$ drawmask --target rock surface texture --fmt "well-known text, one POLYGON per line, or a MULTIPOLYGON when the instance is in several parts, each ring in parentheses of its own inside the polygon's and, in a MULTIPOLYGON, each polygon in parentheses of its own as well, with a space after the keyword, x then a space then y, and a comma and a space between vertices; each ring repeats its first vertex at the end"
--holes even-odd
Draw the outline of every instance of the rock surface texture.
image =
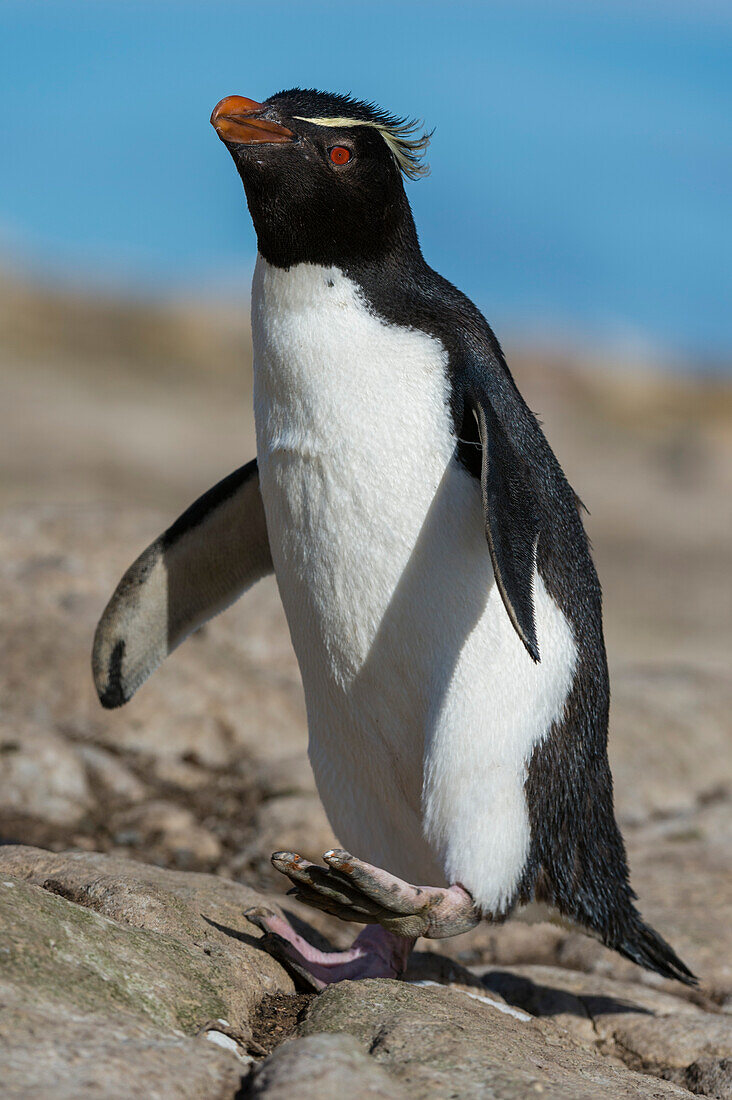
MULTIPOLYGON (((660 381, 518 361, 515 373, 531 407, 538 411, 571 483, 591 508, 587 523, 604 588, 612 687, 611 751, 617 803, 641 910, 702 979, 696 992, 647 975, 587 938, 550 925, 481 925, 464 937, 418 945, 405 982, 343 983, 316 997, 298 991, 289 975, 257 945, 260 933, 243 915, 251 905, 284 906, 314 941, 346 946, 356 930, 291 903, 268 860, 272 849, 292 847, 315 859, 334 842, 307 763, 305 714, 297 668, 274 581, 266 581, 182 646, 125 709, 103 712, 90 682, 89 655, 95 623, 123 570, 196 496, 254 454, 247 379, 210 364, 239 362, 244 334, 227 327, 227 354, 214 343, 219 321, 176 343, 180 320, 145 319, 146 346, 72 356, 73 337, 38 340, 50 308, 47 302, 23 338, 34 343, 36 357, 0 351, 0 1036, 0 1093, 8 1098, 136 1098, 214 1100, 402 1097, 459 1098, 732 1097, 732 665, 729 533, 732 492, 732 396, 721 384, 660 381)), ((84 307, 84 339, 109 337, 109 317, 94 327, 84 307)))
POLYGON ((318 1097, 525 1097, 535 1093, 558 1098, 656 1098, 688 1095, 688 1090, 727 1098, 732 1057, 732 1018, 712 1004, 703 1005, 654 986, 549 966, 479 967, 469 971, 446 959, 440 975, 430 955, 415 954, 407 981, 342 982, 317 996, 298 995, 289 976, 258 945, 259 931, 242 915, 250 906, 277 902, 239 883, 201 873, 173 871, 94 853, 59 853, 8 844, 0 849, 0 920, 5 931, 0 952, 0 1068, 4 1096, 121 1097, 318 1097))

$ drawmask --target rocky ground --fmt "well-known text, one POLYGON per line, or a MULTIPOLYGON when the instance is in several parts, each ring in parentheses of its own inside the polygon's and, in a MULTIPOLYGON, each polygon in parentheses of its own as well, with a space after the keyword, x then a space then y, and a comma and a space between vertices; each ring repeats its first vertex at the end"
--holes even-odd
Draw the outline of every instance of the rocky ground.
POLYGON ((181 331, 180 313, 97 312, 86 303, 46 302, 43 308, 17 290, 2 314, 9 334, 0 377, 0 832, 0 1079, 7 1097, 406 1097, 660 1097, 696 1094, 732 1098, 732 775, 729 548, 732 490, 732 395, 727 387, 515 356, 516 375, 590 513, 587 521, 604 585, 613 692, 611 738, 617 802, 642 910, 702 978, 698 992, 644 974, 592 941, 548 925, 483 926, 452 941, 419 945, 406 982, 343 983, 316 997, 296 990, 290 977, 256 945, 260 933, 242 915, 253 904, 283 905, 317 937, 346 945, 354 930, 291 904, 268 861, 271 850, 291 846, 315 858, 333 842, 306 759, 304 710, 298 674, 273 582, 266 582, 181 647, 126 709, 105 713, 95 701, 88 654, 96 620, 124 567, 196 495, 253 454, 246 371, 235 373, 229 361, 246 360, 246 330, 228 317, 199 319, 181 331))

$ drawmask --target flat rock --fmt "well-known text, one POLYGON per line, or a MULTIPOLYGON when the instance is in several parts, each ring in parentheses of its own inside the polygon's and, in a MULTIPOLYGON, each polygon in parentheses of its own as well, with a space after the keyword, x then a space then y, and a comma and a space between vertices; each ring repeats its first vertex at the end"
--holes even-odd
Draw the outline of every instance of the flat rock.
POLYGON ((694 1094, 701 1094, 709 1097, 713 1100, 732 1100, 732 1058, 719 1059, 713 1058, 701 1058, 691 1065, 681 1074, 676 1079, 694 1094))
POLYGON ((0 1060, 3 1100, 41 1100, 52 1095, 55 1100, 138 1100, 141 1096, 163 1100, 232 1100, 248 1067, 240 1058, 209 1043, 202 1037, 193 1038, 142 1022, 122 1012, 82 1011, 64 999, 38 997, 30 1004, 23 993, 2 981, 2 1006, 0 1010, 0 1060))
POLYGON ((251 1017, 265 994, 292 994, 294 985, 280 966, 256 945, 260 932, 242 916, 251 905, 272 904, 272 900, 242 885, 209 875, 171 871, 96 854, 82 853, 59 854, 21 846, 0 847, 0 1073, 4 1096, 108 1097, 233 1098, 250 1063, 251 1017))
POLYGON ((132 804, 138 803, 149 794, 147 787, 116 755, 109 751, 91 744, 82 743, 78 747, 78 757, 86 768, 88 780, 98 789, 101 798, 111 798, 132 804))
POLYGON ((532 1019, 519 1017, 475 997, 448 988, 418 987, 386 980, 344 982, 329 988, 313 1001, 298 1033, 303 1036, 331 1033, 352 1035, 411 1097, 433 1100, 481 1096, 509 1100, 539 1094, 550 1100, 589 1100, 593 1098, 662 1098, 689 1095, 675 1085, 634 1072, 584 1048, 561 1028, 543 1029, 532 1019))
POLYGON ((5 820, 42 819, 53 826, 75 826, 84 816, 93 800, 84 763, 73 746, 63 737, 53 730, 46 729, 26 719, 16 722, 0 722, 0 806, 5 820))
POLYGON ((625 1062, 652 1072, 685 1069, 697 1060, 713 1057, 719 1060, 732 1058, 732 1019, 728 1016, 704 1014, 690 1018, 687 1014, 661 1017, 626 1018, 617 1022, 612 1032, 616 1047, 621 1048, 625 1062))
POLYGON ((526 966, 485 973, 481 979, 485 988, 500 995, 509 1003, 554 1026, 560 1026, 596 1048, 604 1055, 635 1069, 690 1087, 697 1078, 699 1091, 706 1092, 705 1081, 722 1080, 732 1057, 732 1016, 714 1009, 710 1003, 706 1009, 683 995, 676 995, 640 982, 625 982, 548 966, 526 966))
POLYGON ((82 853, 59 854, 18 846, 0 847, 0 875, 16 885, 2 888, 1 895, 13 936, 19 937, 13 972, 15 982, 26 983, 48 996, 50 982, 66 997, 75 987, 84 988, 74 974, 91 972, 92 1007, 99 1007, 97 994, 106 1003, 107 990, 119 987, 125 1003, 153 1007, 155 1017, 192 1033, 212 1018, 223 1017, 243 1027, 264 993, 293 992, 292 982, 279 965, 256 945, 260 933, 242 914, 253 905, 273 905, 272 900, 240 884, 209 875, 171 871, 96 854, 82 853), (49 947, 50 940, 64 944, 63 948, 49 947))
POLYGON ((385 1098, 406 1099, 410 1094, 373 1058, 368 1054, 354 1037, 346 1033, 338 1034, 316 1034, 288 1041, 277 1049, 253 1074, 248 1093, 252 1098, 265 1097, 269 1100, 338 1100, 373 1100, 385 1098))

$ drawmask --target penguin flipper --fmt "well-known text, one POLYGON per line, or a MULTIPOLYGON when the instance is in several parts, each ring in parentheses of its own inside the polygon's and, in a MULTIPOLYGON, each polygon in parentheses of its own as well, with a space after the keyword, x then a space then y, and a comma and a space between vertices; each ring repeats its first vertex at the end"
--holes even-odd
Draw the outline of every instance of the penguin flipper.
POLYGON ((538 662, 540 658, 536 631, 533 586, 540 513, 537 496, 528 464, 511 441, 487 396, 480 394, 473 396, 472 407, 476 419, 482 452, 481 483, 486 534, 496 582, 509 617, 517 633, 533 660, 538 662))
POLYGON ((258 580, 273 571, 263 506, 260 493, 256 458, 221 481, 198 499, 157 539, 139 557, 122 577, 96 628, 92 657, 92 669, 99 698, 104 708, 114 708, 126 703, 169 653, 202 624, 225 609, 258 580))

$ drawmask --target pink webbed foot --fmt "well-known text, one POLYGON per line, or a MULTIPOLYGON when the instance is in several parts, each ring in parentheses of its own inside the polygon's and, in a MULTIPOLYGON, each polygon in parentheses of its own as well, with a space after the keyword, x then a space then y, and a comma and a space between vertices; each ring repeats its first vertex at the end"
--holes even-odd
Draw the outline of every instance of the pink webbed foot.
POLYGON ((386 977, 399 978, 406 968, 408 957, 417 937, 444 938, 469 930, 481 919, 469 893, 457 883, 447 888, 414 886, 341 850, 332 850, 324 854, 325 866, 319 866, 292 852, 277 852, 271 857, 274 867, 287 876, 294 885, 289 893, 304 903, 350 921, 380 927, 363 929, 349 951, 324 952, 315 948, 294 930, 286 919, 262 908, 249 911, 244 915, 265 933, 261 945, 311 988, 319 990, 331 983, 348 979, 386 977))
POLYGON ((431 938, 446 938, 468 930, 479 922, 480 916, 469 893, 459 883, 448 887, 414 886, 339 849, 324 853, 325 867, 311 863, 295 853, 277 852, 272 857, 273 865, 293 882, 292 894, 305 903, 353 922, 379 925, 396 936, 414 939, 420 936, 431 938))
POLYGON ((363 929, 349 951, 320 951, 298 934, 286 919, 265 908, 248 910, 244 915, 265 933, 260 944, 309 988, 318 991, 335 982, 365 978, 399 978, 404 971, 415 940, 396 935, 380 927, 363 929))

